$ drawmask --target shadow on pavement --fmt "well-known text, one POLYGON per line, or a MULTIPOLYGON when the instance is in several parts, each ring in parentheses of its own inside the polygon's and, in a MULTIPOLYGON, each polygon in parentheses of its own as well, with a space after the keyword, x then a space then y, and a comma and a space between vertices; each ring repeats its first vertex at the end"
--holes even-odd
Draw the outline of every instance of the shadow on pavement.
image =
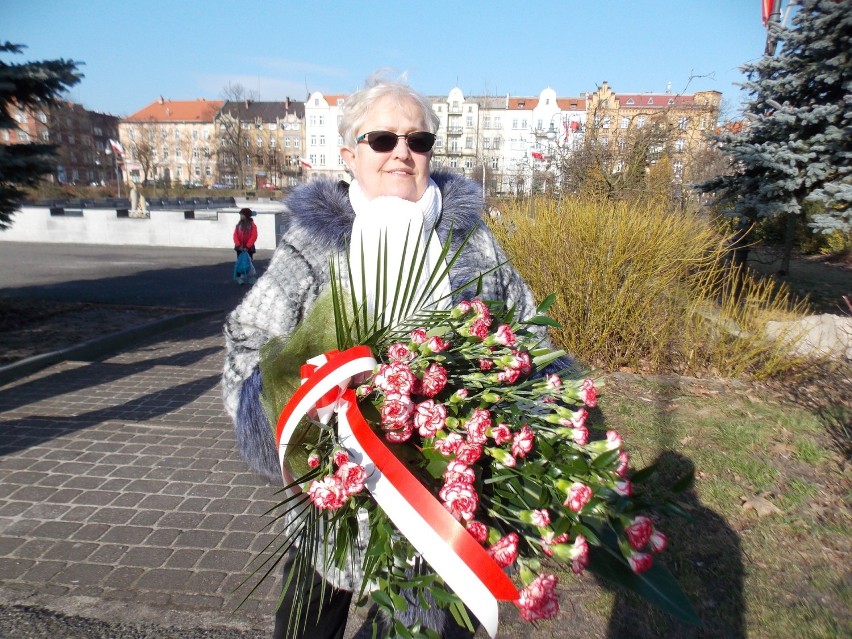
POLYGON ((46 415, 33 415, 3 422, 0 432, 0 456, 18 452, 64 435, 110 420, 135 422, 148 420, 171 412, 190 403, 207 392, 219 383, 219 374, 204 377, 147 394, 122 404, 107 407, 72 416, 46 415))

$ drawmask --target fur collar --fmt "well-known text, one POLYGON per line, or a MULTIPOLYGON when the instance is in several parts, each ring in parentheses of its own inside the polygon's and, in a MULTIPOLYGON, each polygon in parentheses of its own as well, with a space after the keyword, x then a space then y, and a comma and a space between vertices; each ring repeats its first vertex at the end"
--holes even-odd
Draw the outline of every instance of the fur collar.
MULTIPOLYGON (((291 215, 290 221, 293 226, 301 227, 319 244, 330 249, 342 249, 348 240, 355 215, 348 198, 348 184, 324 177, 315 179, 298 187, 286 198, 285 203, 291 215)), ((481 190, 476 184, 457 174, 437 171, 430 174, 442 193, 443 207, 437 228, 439 236, 443 239, 451 227, 463 236, 480 222, 483 205, 481 190)))

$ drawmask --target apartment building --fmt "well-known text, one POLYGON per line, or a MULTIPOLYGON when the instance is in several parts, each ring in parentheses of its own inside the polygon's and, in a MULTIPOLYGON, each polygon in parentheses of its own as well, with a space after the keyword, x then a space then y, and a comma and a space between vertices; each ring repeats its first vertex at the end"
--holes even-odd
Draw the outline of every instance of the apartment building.
POLYGON ((174 101, 160 98, 122 121, 119 126, 119 137, 124 150, 123 179, 128 182, 162 181, 166 183, 174 182, 203 186, 211 186, 216 182, 217 150, 217 133, 215 125, 215 117, 223 105, 222 101, 201 99, 188 101, 174 101))
MULTIPOLYGON (((549 86, 536 96, 467 96, 456 86, 445 96, 429 96, 439 121, 432 166, 458 172, 480 183, 488 196, 528 193, 557 178, 560 165, 570 161, 570 155, 583 149, 608 149, 613 173, 623 169, 624 159, 618 156, 641 138, 651 147, 643 160, 652 165, 663 153, 670 158, 676 180, 689 180, 690 164, 706 145, 706 136, 715 128, 722 94, 711 90, 684 96, 668 93, 616 93, 605 81, 595 92, 575 97, 560 96, 549 86)), ((312 92, 305 102, 222 102, 203 100, 180 102, 160 99, 122 122, 119 134, 127 152, 126 165, 129 180, 162 179, 209 186, 217 183, 242 188, 285 187, 318 176, 349 179, 338 150, 343 143, 337 131, 346 95, 312 92)))
POLYGON ((336 179, 347 179, 346 168, 338 151, 343 143, 338 131, 338 127, 341 117, 341 108, 347 96, 340 94, 323 95, 319 92, 311 92, 305 104, 305 154, 301 160, 306 170, 306 179, 321 175, 329 176, 336 179))
POLYGON ((614 161, 613 171, 619 171, 625 160, 624 154, 629 153, 638 141, 648 144, 648 160, 652 163, 664 154, 671 158, 673 173, 676 181, 686 180, 691 169, 690 164, 707 145, 707 136, 716 128, 722 94, 716 91, 705 91, 687 95, 669 93, 616 93, 605 80, 597 91, 588 95, 588 116, 593 122, 589 130, 599 148, 611 148, 614 161))
POLYGON ((301 180, 303 170, 301 159, 304 140, 304 128, 305 112, 304 103, 287 99, 282 102, 262 102, 247 100, 225 103, 215 117, 217 136, 217 166, 218 182, 233 187, 266 188, 284 188, 293 186, 301 180))
POLYGON ((18 129, 3 129, 0 144, 27 144, 36 143, 57 145, 55 165, 47 179, 60 184, 115 184, 116 177, 114 159, 111 155, 110 139, 118 139, 118 117, 85 109, 82 105, 65 101, 35 109, 11 107, 11 115, 18 129))
POLYGON ((459 88, 453 88, 446 98, 431 96, 434 110, 439 117, 440 123, 433 161, 434 165, 458 171, 481 183, 486 195, 496 195, 522 192, 527 189, 533 172, 551 160, 556 150, 566 145, 576 145, 581 136, 586 119, 585 99, 558 97, 553 89, 547 87, 538 97, 513 97, 475 96, 465 97, 459 88))

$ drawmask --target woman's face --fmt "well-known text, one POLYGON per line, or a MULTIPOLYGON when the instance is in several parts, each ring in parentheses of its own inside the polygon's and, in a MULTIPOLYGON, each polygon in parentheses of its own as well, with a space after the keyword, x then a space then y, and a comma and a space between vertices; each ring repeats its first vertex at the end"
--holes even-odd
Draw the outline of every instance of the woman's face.
MULTIPOLYGON (((406 139, 400 138, 392 151, 381 153, 372 150, 366 141, 356 144, 354 148, 346 147, 341 148, 341 155, 367 198, 371 199, 381 196, 395 196, 415 203, 421 198, 429 182, 429 164, 432 153, 416 153, 409 150, 406 139)), ((400 134, 429 130, 418 108, 413 104, 404 104, 401 109, 391 98, 381 98, 370 109, 364 122, 356 133, 356 137, 372 131, 384 130, 400 134)))

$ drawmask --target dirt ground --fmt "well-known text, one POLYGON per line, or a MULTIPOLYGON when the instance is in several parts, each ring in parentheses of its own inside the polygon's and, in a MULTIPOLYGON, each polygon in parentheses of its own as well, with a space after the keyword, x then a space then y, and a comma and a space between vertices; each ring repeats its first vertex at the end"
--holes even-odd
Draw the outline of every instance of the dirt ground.
MULTIPOLYGON (((808 298, 815 313, 828 313, 842 315, 852 315, 852 310, 843 298, 844 294, 852 304, 852 253, 841 258, 833 256, 799 256, 792 259, 789 275, 777 278, 788 285, 797 295, 808 298)), ((748 263, 751 268, 764 275, 776 277, 781 265, 781 250, 773 247, 757 247, 750 252, 748 263)))

